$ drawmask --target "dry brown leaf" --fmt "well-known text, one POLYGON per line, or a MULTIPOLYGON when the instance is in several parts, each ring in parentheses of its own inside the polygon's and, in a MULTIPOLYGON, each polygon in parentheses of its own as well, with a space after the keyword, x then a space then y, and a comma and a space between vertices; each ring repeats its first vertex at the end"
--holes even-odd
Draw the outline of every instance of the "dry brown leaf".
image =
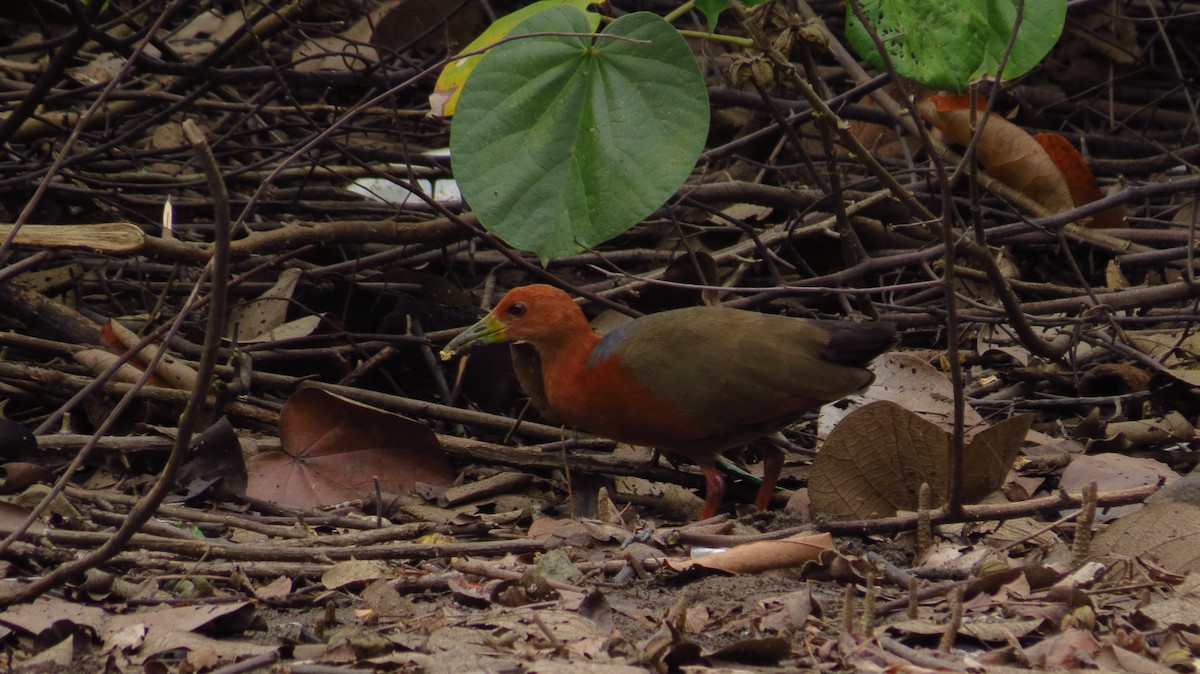
MULTIPOLYGON (((1024 194, 1054 213, 1070 210, 1074 205, 1070 190, 1060 171, 1042 145, 1022 129, 992 112, 976 147, 978 161, 991 176, 1024 194)), ((918 110, 922 117, 956 144, 967 146, 972 136, 971 118, 966 95, 935 95, 918 104, 918 110)), ((977 107, 977 114, 983 110, 982 100, 977 107)))
POLYGON ((984 429, 972 437, 965 448, 965 459, 963 469, 963 497, 967 503, 976 503, 1000 487, 1011 469, 1022 444, 1032 424, 1033 416, 1028 414, 1013 416, 984 429))
MULTIPOLYGON (((890 401, 913 413, 949 433, 953 427, 953 388, 947 376, 920 358, 901 352, 890 352, 876 359, 871 365, 877 378, 863 394, 850 398, 851 410, 855 404, 860 406, 875 401, 890 401)), ((847 414, 836 405, 826 405, 821 410, 819 420, 819 435, 828 435, 847 414)), ((967 439, 986 426, 982 417, 968 406, 963 412, 967 439)))
POLYGON ((855 410, 832 431, 814 460, 810 471, 809 494, 814 515, 838 518, 853 517, 867 519, 893 515, 899 510, 913 509, 921 482, 929 482, 934 494, 946 492, 944 459, 948 450, 947 435, 939 426, 889 401, 876 401, 855 410))
MULTIPOLYGON (((809 490, 814 516, 872 518, 894 515, 898 510, 915 510, 921 483, 929 483, 935 505, 945 502, 949 487, 949 435, 937 425, 889 401, 877 401, 855 410, 832 431, 813 463, 809 481, 809 490)), ((966 446, 963 476, 963 495, 966 502, 977 502, 1003 484, 1033 419, 1027 415, 1018 415, 976 433, 966 446)))
POLYGON ((1077 629, 1071 629, 1047 638, 1024 650, 1030 666, 1039 669, 1057 670, 1082 668, 1090 666, 1096 653, 1100 651, 1100 645, 1088 631, 1077 629))
POLYGON ((375 492, 375 479, 384 493, 405 494, 418 482, 449 487, 454 474, 434 434, 425 426, 409 419, 314 388, 302 388, 290 397, 282 409, 279 422, 282 450, 260 454, 247 461, 249 480, 246 495, 303 508, 314 507, 367 497, 375 492))
POLYGON ((1175 588, 1167 598, 1149 602, 1139 607, 1137 611, 1139 615, 1156 623, 1159 629, 1180 628, 1195 632, 1200 630, 1200 574, 1190 573, 1182 584, 1175 588))
MULTIPOLYGON (((93 348, 77 351, 72 354, 74 360, 96 374, 100 374, 109 368, 120 356, 107 350, 93 348)), ((126 361, 112 375, 112 380, 117 382, 134 383, 141 379, 143 371, 126 361)), ((166 385, 161 379, 151 379, 151 385, 166 385)))
POLYGON ((694 559, 669 561, 671 567, 680 571, 695 567, 699 567, 734 574, 754 574, 775 569, 796 568, 810 562, 818 562, 823 552, 837 552, 829 533, 801 534, 778 540, 753 542, 734 547, 722 552, 694 559))
POLYGON ((226 327, 226 337, 236 336, 240 342, 253 341, 269 333, 285 323, 287 311, 294 291, 302 273, 299 269, 291 268, 283 271, 273 286, 258 297, 238 304, 231 309, 226 327))
POLYGON ((1096 535, 1091 548, 1093 556, 1104 555, 1129 556, 1147 555, 1172 572, 1183 573, 1200 571, 1200 507, 1191 504, 1171 501, 1148 503, 1143 509, 1126 516, 1111 524, 1109 528, 1096 535))
MULTIPOLYGON (((1091 455, 1082 455, 1075 458, 1064 471, 1059 485, 1069 493, 1080 493, 1087 484, 1096 482, 1101 493, 1108 491, 1138 487, 1163 481, 1169 482, 1178 478, 1178 474, 1163 463, 1153 459, 1108 452, 1091 455)), ((1140 503, 1110 508, 1096 514, 1101 521, 1108 521, 1128 515, 1143 508, 1140 503)))
POLYGON ((298 45, 292 55, 295 70, 301 72, 314 72, 324 70, 343 72, 354 72, 361 71, 378 62, 378 52, 370 43, 375 25, 396 6, 398 2, 388 2, 361 18, 340 34, 336 35, 323 35, 312 38, 298 45))
POLYGON ((390 575, 387 563, 381 560, 349 560, 335 564, 321 576, 322 583, 328 590, 334 590, 351 585, 364 585, 369 582, 388 577, 390 575))

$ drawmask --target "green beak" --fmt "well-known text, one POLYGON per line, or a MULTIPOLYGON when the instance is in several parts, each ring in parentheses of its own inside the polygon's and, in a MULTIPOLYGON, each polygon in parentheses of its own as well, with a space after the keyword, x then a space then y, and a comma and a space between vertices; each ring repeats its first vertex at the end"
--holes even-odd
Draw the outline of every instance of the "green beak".
POLYGON ((456 354, 480 344, 489 344, 507 341, 504 331, 506 326, 489 313, 475 324, 462 332, 444 347, 440 352, 440 358, 445 361, 450 359, 456 354))

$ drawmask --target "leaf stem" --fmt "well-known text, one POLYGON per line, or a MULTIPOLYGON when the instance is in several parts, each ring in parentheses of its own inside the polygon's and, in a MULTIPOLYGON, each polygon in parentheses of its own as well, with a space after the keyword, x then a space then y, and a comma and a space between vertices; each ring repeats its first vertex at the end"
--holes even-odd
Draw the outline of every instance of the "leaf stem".
POLYGON ((674 10, 666 14, 663 18, 669 23, 673 22, 676 18, 689 11, 694 7, 695 1, 693 0, 688 0, 674 10))
POLYGON ((703 39, 731 44, 746 48, 754 47, 754 42, 749 38, 726 35, 715 33, 708 33, 697 31, 683 30, 681 29, 677 31, 686 38, 703 39))

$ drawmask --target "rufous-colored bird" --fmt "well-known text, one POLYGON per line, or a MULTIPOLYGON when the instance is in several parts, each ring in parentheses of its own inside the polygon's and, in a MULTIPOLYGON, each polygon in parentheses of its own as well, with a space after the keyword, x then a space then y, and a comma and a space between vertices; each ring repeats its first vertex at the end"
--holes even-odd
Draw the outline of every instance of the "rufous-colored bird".
POLYGON ((485 317, 452 340, 441 352, 443 360, 478 344, 520 340, 532 344, 539 356, 546 401, 554 418, 594 434, 629 444, 653 447, 689 458, 700 466, 706 479, 706 496, 701 520, 715 515, 724 495, 725 484, 714 460, 727 449, 754 443, 764 457, 763 479, 754 505, 765 511, 783 466, 784 453, 766 437, 794 422, 802 413, 866 388, 875 378, 865 365, 896 342, 896 326, 886 322, 855 323, 795 318, 719 307, 682 308, 637 318, 602 336, 594 332, 582 311, 563 290, 539 284, 513 288, 485 317))

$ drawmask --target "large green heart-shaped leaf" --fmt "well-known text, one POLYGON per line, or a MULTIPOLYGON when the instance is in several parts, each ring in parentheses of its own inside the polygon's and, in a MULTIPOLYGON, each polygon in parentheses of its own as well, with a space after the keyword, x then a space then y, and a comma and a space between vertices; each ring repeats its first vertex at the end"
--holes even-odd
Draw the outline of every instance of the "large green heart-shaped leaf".
MULTIPOLYGON (((938 88, 962 91, 971 81, 994 76, 1012 32, 1019 0, 859 0, 864 14, 877 32, 894 67, 900 75, 938 88)), ((1002 76, 1007 79, 1022 75, 1036 65, 1057 41, 1065 20, 1066 0, 1025 1, 1022 22, 1002 76)), ((862 58, 880 68, 883 61, 867 31, 848 6, 846 33, 849 42, 862 58)))
POLYGON ((511 35, 543 34, 502 44, 483 57, 465 86, 452 124, 450 145, 454 172, 464 196, 486 228, 515 247, 536 252, 543 260, 598 244, 624 231, 663 204, 690 174, 707 138, 708 102, 703 80, 686 40, 659 16, 647 13, 626 14, 608 26, 599 39, 580 34, 589 31, 584 13, 572 7, 554 7, 524 21, 511 35))

